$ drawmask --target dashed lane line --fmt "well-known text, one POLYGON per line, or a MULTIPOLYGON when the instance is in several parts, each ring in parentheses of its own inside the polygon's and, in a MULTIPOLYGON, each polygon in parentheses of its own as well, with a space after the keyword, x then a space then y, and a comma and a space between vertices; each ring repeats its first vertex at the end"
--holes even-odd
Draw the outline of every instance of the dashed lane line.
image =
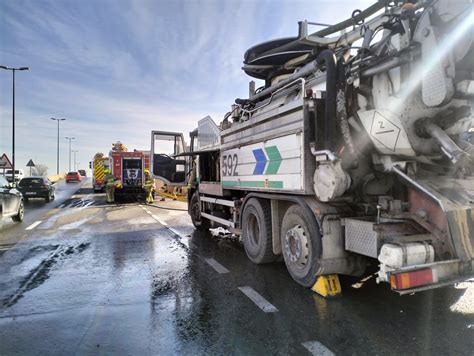
POLYGON ((325 346, 321 343, 317 341, 308 341, 302 343, 302 346, 306 348, 312 355, 325 356, 333 356, 336 355, 325 346))
POLYGON ((161 224, 165 226, 169 226, 168 225, 165 221, 163 221, 158 217, 156 215, 152 215, 153 218, 161 224))
MULTIPOLYGON (((151 214, 150 214, 153 219, 159 223, 164 226, 178 236, 184 239, 187 237, 175 229, 171 227, 164 221, 160 219, 157 215, 151 214)), ((197 248, 195 244, 189 241, 187 242, 189 247, 197 248)), ((149 212, 146 208, 143 208, 144 211, 149 212)))
POLYGON ((221 274, 228 273, 230 273, 230 271, 214 259, 212 258, 208 258, 204 260, 217 272, 221 274))
POLYGON ((26 228, 25 230, 31 230, 33 229, 40 224, 41 224, 42 221, 37 221, 35 222, 26 228))
POLYGON ((243 286, 245 287, 238 287, 239 290, 244 294, 260 308, 263 312, 267 313, 278 312, 278 309, 252 288, 248 286, 243 286))
MULTIPOLYGON (((146 212, 151 215, 152 218, 160 224, 164 226, 171 231, 176 235, 183 239, 187 237, 175 229, 169 226, 168 223, 162 220, 156 215, 150 212, 147 208, 140 204, 138 205, 146 212)), ((188 247, 192 248, 197 249, 197 246, 192 242, 188 240, 187 242, 188 246, 188 247)), ((226 268, 221 265, 221 267, 225 269, 226 268)), ((228 269, 227 272, 229 272, 228 269)))

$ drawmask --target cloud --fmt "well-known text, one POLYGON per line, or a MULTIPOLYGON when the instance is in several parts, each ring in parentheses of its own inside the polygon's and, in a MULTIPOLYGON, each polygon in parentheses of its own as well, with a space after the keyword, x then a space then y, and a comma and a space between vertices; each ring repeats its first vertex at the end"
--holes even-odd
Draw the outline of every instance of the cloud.
MULTIPOLYGON (((80 151, 78 157, 81 162, 87 162, 96 151, 107 151, 114 140, 120 140, 132 148, 148 149, 150 131, 154 129, 189 132, 195 127, 199 119, 210 113, 218 123, 235 98, 247 96, 249 79, 241 70, 244 51, 254 44, 276 38, 297 35, 297 20, 307 19, 324 22, 335 22, 349 16, 353 9, 374 1, 291 1, 263 0, 259 1, 215 0, 160 1, 156 0, 84 0, 79 2, 71 0, 19 0, 0 2, 0 65, 30 65, 31 71, 17 75, 17 158, 23 164, 33 153, 51 167, 55 167, 55 127, 49 117, 66 117, 67 121, 61 124, 63 136, 69 135, 78 136, 75 144, 80 151)), ((11 140, 11 82, 9 73, 3 72, 0 76, 0 151, 10 152, 11 140)), ((62 150, 66 150, 65 140, 61 137, 62 150)))

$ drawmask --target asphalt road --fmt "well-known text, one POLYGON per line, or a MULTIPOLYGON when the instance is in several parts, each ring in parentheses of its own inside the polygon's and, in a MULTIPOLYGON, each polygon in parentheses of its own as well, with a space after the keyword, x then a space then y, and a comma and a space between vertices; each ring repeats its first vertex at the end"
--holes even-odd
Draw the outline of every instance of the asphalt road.
POLYGON ((342 278, 343 296, 327 301, 293 282, 287 273, 283 262, 258 267, 247 260, 241 244, 236 239, 215 237, 193 230, 183 204, 172 202, 157 202, 154 207, 137 204, 107 205, 103 194, 93 194, 87 181, 78 193, 73 186, 64 186, 63 194, 55 203, 30 205, 25 223, 5 226, 0 233, 0 245, 5 241, 0 256, 0 354, 212 354, 311 354, 320 355, 343 354, 437 354, 472 355, 474 348, 474 283, 468 282, 459 285, 402 297, 390 292, 388 285, 376 285, 372 277, 363 282, 348 278, 342 278))

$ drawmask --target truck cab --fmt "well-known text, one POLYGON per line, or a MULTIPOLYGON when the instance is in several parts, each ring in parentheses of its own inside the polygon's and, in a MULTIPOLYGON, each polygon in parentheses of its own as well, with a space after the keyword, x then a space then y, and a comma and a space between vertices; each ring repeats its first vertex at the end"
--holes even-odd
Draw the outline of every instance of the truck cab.
POLYGON ((188 159, 186 155, 188 151, 186 145, 183 133, 160 131, 152 131, 151 136, 151 171, 153 178, 161 180, 169 185, 182 185, 186 183, 188 170, 188 159))

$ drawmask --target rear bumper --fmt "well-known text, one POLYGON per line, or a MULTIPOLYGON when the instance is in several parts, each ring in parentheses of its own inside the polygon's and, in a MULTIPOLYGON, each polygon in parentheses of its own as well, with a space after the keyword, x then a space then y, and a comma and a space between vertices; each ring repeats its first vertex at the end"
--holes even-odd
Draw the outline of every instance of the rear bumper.
POLYGON ((433 289, 445 287, 455 285, 455 284, 464 282, 469 279, 471 278, 467 277, 457 277, 459 278, 454 278, 441 282, 426 285, 409 289, 399 290, 392 290, 395 292, 401 295, 403 295, 415 293, 433 289))
POLYGON ((131 196, 135 196, 140 195, 145 193, 145 192, 144 188, 140 187, 121 187, 123 188, 117 189, 116 187, 115 192, 116 195, 131 196))
POLYGON ((49 192, 50 191, 34 191, 36 192, 28 191, 21 191, 22 195, 24 199, 37 198, 46 198, 51 195, 49 192))
POLYGON ((388 278, 391 284, 392 290, 402 295, 455 284, 469 279, 474 278, 474 260, 465 262, 458 260, 443 261, 401 268, 390 272, 388 278), (423 277, 419 278, 422 273, 423 277))

